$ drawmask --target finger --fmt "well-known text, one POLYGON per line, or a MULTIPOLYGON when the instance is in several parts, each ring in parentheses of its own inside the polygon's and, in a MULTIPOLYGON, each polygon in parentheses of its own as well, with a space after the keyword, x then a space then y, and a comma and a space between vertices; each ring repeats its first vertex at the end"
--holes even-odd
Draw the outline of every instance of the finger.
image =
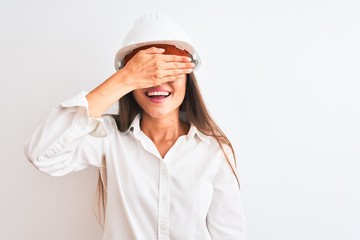
POLYGON ((163 54, 161 55, 160 56, 162 61, 167 62, 192 62, 192 58, 191 57, 175 55, 167 55, 163 54))
POLYGON ((153 47, 152 47, 139 51, 147 54, 161 54, 165 52, 165 49, 161 48, 153 47))
POLYGON ((191 73, 194 70, 192 69, 171 69, 169 70, 163 70, 161 74, 159 74, 159 77, 162 78, 174 76, 175 77, 191 73))
POLYGON ((163 77, 161 80, 162 83, 171 82, 175 82, 180 80, 185 79, 185 75, 183 73, 182 75, 178 75, 174 76, 174 75, 163 77))
POLYGON ((195 64, 190 62, 191 63, 187 63, 171 62, 167 62, 162 64, 161 68, 166 70, 177 69, 192 69, 192 71, 195 67, 195 64))

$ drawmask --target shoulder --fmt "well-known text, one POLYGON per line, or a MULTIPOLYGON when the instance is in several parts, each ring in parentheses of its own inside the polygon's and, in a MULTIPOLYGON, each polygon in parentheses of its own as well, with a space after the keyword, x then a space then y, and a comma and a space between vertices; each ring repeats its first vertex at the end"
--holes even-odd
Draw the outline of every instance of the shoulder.
POLYGON ((195 125, 191 124, 188 135, 189 138, 195 138, 200 142, 202 143, 216 148, 220 146, 219 145, 217 142, 216 138, 212 136, 206 134, 200 131, 195 125))
POLYGON ((194 136, 198 137, 199 140, 213 149, 217 151, 225 153, 227 155, 228 155, 233 158, 234 152, 233 154, 233 149, 230 145, 225 143, 213 136, 209 135, 206 134, 200 131, 194 126, 190 127, 195 129, 193 131, 195 132, 194 136))

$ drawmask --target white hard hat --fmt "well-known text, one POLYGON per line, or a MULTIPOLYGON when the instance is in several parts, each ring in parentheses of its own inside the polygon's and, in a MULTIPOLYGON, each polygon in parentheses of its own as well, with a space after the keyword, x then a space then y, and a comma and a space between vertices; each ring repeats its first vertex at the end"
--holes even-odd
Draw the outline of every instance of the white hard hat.
POLYGON ((134 25, 125 38, 121 48, 117 53, 115 59, 115 67, 117 71, 123 67, 122 62, 125 56, 132 52, 135 49, 143 46, 155 44, 166 44, 173 45, 181 50, 185 50, 191 54, 195 65, 196 70, 200 65, 200 57, 195 49, 188 33, 181 27, 174 22, 171 17, 163 14, 145 14, 135 21, 134 25))

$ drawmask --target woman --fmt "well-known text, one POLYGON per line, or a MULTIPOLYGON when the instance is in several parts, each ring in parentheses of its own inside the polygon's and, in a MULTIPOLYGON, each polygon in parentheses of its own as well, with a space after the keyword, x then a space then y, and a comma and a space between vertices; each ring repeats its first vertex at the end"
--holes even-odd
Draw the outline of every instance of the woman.
POLYGON ((242 206, 234 154, 230 142, 209 115, 197 86, 193 70, 200 65, 200 59, 186 33, 167 16, 156 14, 143 15, 136 23, 116 56, 115 65, 118 71, 89 93, 84 92, 62 103, 52 111, 50 115, 28 142, 25 147, 25 152, 29 160, 40 170, 53 176, 60 176, 92 166, 99 168, 101 177, 99 182, 104 206, 104 240, 127 239, 234 239, 241 240, 246 239, 246 223, 242 206), (117 100, 119 104, 119 115, 107 116, 103 113, 117 100))

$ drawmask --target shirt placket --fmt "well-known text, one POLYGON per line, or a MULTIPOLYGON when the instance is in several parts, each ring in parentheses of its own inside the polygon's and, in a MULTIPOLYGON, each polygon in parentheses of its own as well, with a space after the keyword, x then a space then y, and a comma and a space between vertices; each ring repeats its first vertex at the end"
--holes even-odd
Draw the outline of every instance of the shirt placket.
POLYGON ((160 166, 159 188, 159 199, 158 220, 158 240, 169 240, 169 211, 170 207, 169 200, 170 196, 169 181, 169 174, 168 169, 166 165, 163 161, 161 161, 160 166))

